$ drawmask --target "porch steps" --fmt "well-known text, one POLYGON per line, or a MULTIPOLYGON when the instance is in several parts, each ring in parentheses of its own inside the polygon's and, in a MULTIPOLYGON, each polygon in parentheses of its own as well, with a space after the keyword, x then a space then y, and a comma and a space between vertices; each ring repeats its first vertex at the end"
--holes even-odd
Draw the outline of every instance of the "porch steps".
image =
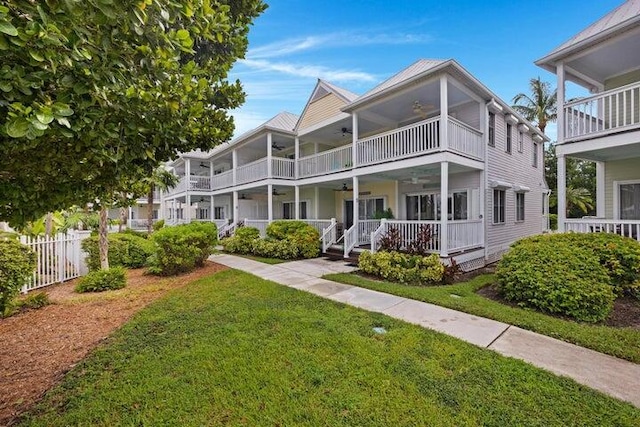
POLYGON ((343 246, 339 245, 331 245, 326 252, 321 255, 328 260, 335 261, 342 261, 347 262, 350 264, 357 265, 360 250, 355 249, 350 253, 348 258, 344 258, 344 250, 343 246))

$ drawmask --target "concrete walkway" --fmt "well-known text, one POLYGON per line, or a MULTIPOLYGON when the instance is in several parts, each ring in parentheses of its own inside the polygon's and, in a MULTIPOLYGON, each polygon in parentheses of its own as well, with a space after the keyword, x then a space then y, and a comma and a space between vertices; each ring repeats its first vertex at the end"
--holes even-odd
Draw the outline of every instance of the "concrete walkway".
POLYGON ((315 259, 289 262, 276 265, 269 265, 244 258, 230 255, 213 255, 210 260, 280 284, 312 293, 322 297, 374 312, 379 312, 391 317, 450 335, 475 345, 493 350, 503 355, 520 359, 536 366, 567 377, 592 388, 640 407, 640 369, 639 365, 500 322, 414 300, 322 279, 323 274, 349 272, 356 269, 340 261, 331 261, 323 259, 315 259))

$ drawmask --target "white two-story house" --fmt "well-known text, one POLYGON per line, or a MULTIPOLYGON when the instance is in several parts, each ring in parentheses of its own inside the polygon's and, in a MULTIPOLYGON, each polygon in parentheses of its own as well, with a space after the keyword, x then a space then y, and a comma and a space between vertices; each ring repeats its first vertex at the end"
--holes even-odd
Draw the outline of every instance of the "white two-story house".
POLYGON ((322 236, 324 250, 339 246, 345 257, 358 248, 378 248, 383 237, 391 231, 399 232, 404 246, 412 241, 421 228, 431 234, 430 249, 445 258, 454 257, 469 269, 498 259, 511 243, 521 237, 547 230, 548 189, 544 180, 543 143, 548 140, 539 130, 520 116, 454 60, 420 60, 360 96, 319 79, 301 114, 281 113, 262 125, 209 153, 190 153, 173 162, 174 171, 182 177, 181 184, 164 197, 165 218, 172 222, 196 220, 217 221, 222 233, 230 232, 239 224, 257 227, 263 232, 270 221, 285 218, 305 220, 317 227, 322 236))
POLYGON ((558 83, 558 138, 556 150, 558 161, 558 222, 560 230, 581 232, 604 231, 614 232, 640 240, 640 0, 629 0, 536 62, 539 66, 556 74, 558 83), (566 219, 566 157, 583 159, 596 162, 597 180, 596 217, 577 219, 566 219), (566 82, 574 82, 592 94, 582 98, 566 100, 566 82))

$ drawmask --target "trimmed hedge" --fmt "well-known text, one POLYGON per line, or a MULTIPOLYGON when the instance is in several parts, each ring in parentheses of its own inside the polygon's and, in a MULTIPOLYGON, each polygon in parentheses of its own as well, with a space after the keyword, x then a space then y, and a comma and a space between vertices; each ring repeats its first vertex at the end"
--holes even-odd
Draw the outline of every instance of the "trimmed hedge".
POLYGON ((18 294, 20 290, 30 277, 36 266, 36 255, 32 250, 15 239, 0 240, 0 318, 9 312, 12 301, 18 294))
POLYGON ((577 245, 575 241, 562 235, 555 234, 526 238, 518 241, 499 263, 496 272, 500 291, 507 300, 516 302, 520 305, 535 308, 546 312, 569 316, 581 321, 594 322, 601 321, 609 315, 615 299, 614 288, 607 269, 601 264, 600 259, 592 247, 585 245, 577 245))
POLYGON ((444 277, 445 267, 440 261, 438 254, 433 254, 425 256, 419 255, 412 255, 395 251, 381 251, 374 253, 367 251, 363 251, 359 257, 358 266, 364 272, 390 281, 413 285, 436 285, 441 283, 444 277))
POLYGON ((93 271, 81 278, 74 291, 81 293, 88 292, 99 292, 124 288, 126 284, 126 268, 120 267, 113 267, 108 269, 93 271))
MULTIPOLYGON (((130 268, 139 268, 148 265, 148 260, 150 256, 154 254, 155 250, 154 244, 149 240, 136 235, 125 233, 113 233, 108 235, 109 245, 108 257, 110 267, 115 267, 120 266, 130 268)), ((90 271, 95 271, 100 269, 100 259, 98 242, 99 238, 96 236, 92 236, 82 241, 82 249, 88 254, 86 261, 88 267, 90 271)))
POLYGON ((232 253, 245 254, 249 254, 253 252, 253 243, 260 238, 260 233, 258 229, 253 227, 239 227, 233 236, 222 240, 221 243, 225 251, 232 253))
POLYGON ((150 272, 159 275, 172 275, 186 272, 203 265, 206 260, 211 254, 217 242, 217 228, 214 223, 192 222, 192 223, 170 227, 165 227, 154 233, 151 237, 156 246, 156 252, 150 259, 150 272))
POLYGON ((296 220, 278 220, 270 223, 266 230, 267 237, 273 239, 286 242, 295 248, 296 255, 292 258, 284 258, 282 259, 305 258, 305 259, 318 257, 320 253, 320 236, 317 230, 312 226, 305 222, 296 220))

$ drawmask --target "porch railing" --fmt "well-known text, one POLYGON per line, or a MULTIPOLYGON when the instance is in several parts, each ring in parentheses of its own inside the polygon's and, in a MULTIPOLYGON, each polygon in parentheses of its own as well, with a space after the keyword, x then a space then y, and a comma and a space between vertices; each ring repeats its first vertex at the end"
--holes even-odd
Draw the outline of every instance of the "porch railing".
POLYGON ((269 224, 269 220, 249 219, 245 219, 244 222, 244 226, 247 227, 253 227, 258 229, 261 237, 265 237, 266 235, 266 231, 267 227, 269 224))
POLYGON ((448 132, 449 148, 453 151, 481 160, 484 156, 484 145, 482 139, 482 133, 466 124, 452 117, 448 117, 448 132))
MULTIPOLYGON (((140 230, 141 229, 146 229, 148 226, 148 219, 130 219, 129 218, 128 223, 129 228, 134 229, 140 230)), ((157 219, 152 219, 152 224, 158 221, 157 220, 157 219)))
POLYGON ((272 178, 280 178, 291 179, 295 178, 295 161, 292 159, 283 158, 279 157, 272 157, 272 178))
POLYGON ((565 223, 565 231, 584 233, 595 232, 605 232, 618 234, 627 237, 632 238, 640 242, 640 220, 613 220, 593 218, 584 218, 580 219, 567 219, 565 223))
POLYGON ((255 181, 267 178, 268 168, 267 158, 263 158, 238 167, 236 171, 236 184, 241 184, 255 181))
POLYGON ((438 150, 440 146, 439 129, 440 121, 439 117, 406 126, 363 139, 357 140, 357 165, 368 165, 402 158, 417 154, 426 153, 438 150))
POLYGON ((348 258, 350 252, 354 249, 358 241, 357 228, 355 224, 345 231, 343 236, 344 254, 344 258, 348 258))
POLYGON ((353 166, 352 159, 352 145, 347 145, 308 156, 302 157, 298 160, 299 177, 308 177, 342 171, 349 169, 353 166))
POLYGON ((366 244, 370 244, 371 233, 376 231, 379 227, 381 223, 381 220, 358 220, 358 230, 357 243, 360 245, 366 244))
POLYGON ((312 226, 322 235, 324 229, 328 228, 332 223, 333 222, 335 222, 335 219, 304 219, 300 220, 312 226))
POLYGON ((209 176, 190 176, 189 181, 190 185, 189 186, 190 190, 211 190, 211 180, 209 176))
POLYGON ((564 104, 565 140, 569 140, 594 135, 611 133, 636 127, 640 127, 640 82, 636 82, 629 85, 603 92, 590 97, 577 100, 564 104))
POLYGON ((324 227, 321 234, 322 248, 323 253, 327 252, 328 248, 335 244, 337 239, 337 221, 333 218, 332 218, 329 225, 325 229, 324 227))
POLYGON ((233 186, 233 171, 229 170, 215 175, 212 177, 211 186, 212 190, 215 190, 233 186))
POLYGON ((481 246, 484 244, 484 236, 482 220, 463 220, 459 221, 449 221, 447 226, 448 230, 448 250, 450 253, 481 246))

